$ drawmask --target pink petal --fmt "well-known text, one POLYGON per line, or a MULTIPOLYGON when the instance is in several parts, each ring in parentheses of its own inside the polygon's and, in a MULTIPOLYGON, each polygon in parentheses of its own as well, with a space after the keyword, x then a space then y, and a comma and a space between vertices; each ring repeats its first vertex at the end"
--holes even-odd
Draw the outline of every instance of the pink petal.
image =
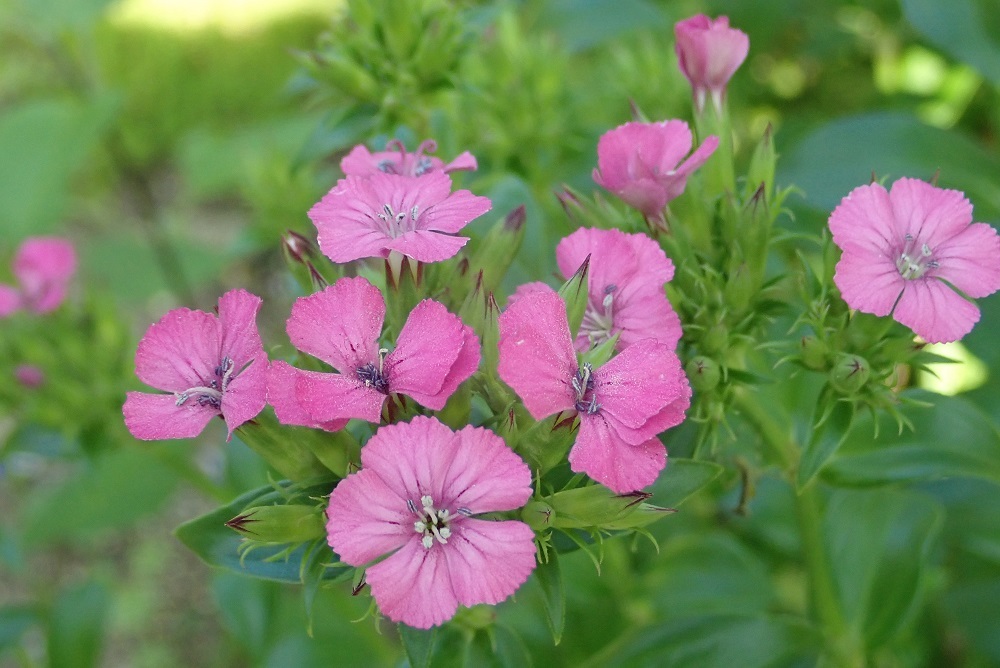
POLYGON ((411 627, 425 629, 438 625, 451 618, 459 606, 452 588, 445 552, 440 549, 425 549, 416 537, 396 553, 366 570, 366 578, 380 611, 393 621, 404 623, 411 627))
POLYGON ((901 178, 893 184, 889 195, 900 232, 899 239, 908 233, 921 243, 927 244, 933 249, 962 231, 973 221, 971 204, 960 191, 938 188, 918 179, 901 178))
POLYGON ((373 388, 367 387, 355 376, 299 370, 295 388, 297 400, 313 420, 319 423, 355 418, 363 419, 369 422, 378 423, 381 419, 381 412, 386 396, 373 388))
POLYGON ((543 282, 530 282, 518 286, 515 290, 515 292, 508 297, 507 306, 511 305, 517 300, 526 295, 539 292, 546 292, 551 291, 552 288, 543 282))
POLYGON ((155 440, 189 438, 197 436, 214 416, 219 414, 217 410, 208 405, 202 406, 195 401, 189 401, 180 406, 176 406, 176 398, 169 394, 153 394, 137 392, 128 392, 123 411, 125 423, 130 433, 136 438, 143 440, 155 440))
POLYGON ((671 175, 672 179, 667 184, 668 199, 674 199, 682 193, 686 184, 686 178, 705 163, 718 147, 719 143, 719 138, 713 135, 705 138, 701 145, 682 163, 676 168, 675 173, 671 175))
POLYGON ((445 470, 441 483, 442 495, 441 504, 451 508, 465 508, 474 513, 511 510, 523 506, 532 495, 531 472, 525 463, 506 444, 499 436, 484 428, 467 426, 455 434, 455 443, 447 460, 450 466, 445 470))
POLYGON ((985 297, 1000 289, 1000 237, 994 228, 984 223, 974 223, 938 246, 934 250, 934 258, 941 266, 932 272, 934 276, 945 279, 968 296, 975 298, 985 297))
POLYGON ((340 162, 341 171, 347 176, 366 176, 378 170, 377 165, 377 159, 364 144, 359 144, 352 149, 340 162))
MULTIPOLYGON (((389 381, 389 391, 413 397, 420 404, 436 410, 441 410, 450 395, 467 376, 443 388, 461 354, 466 339, 465 332, 466 328, 458 317, 450 313, 444 305, 429 299, 421 302, 412 310, 397 339, 396 349, 385 358, 385 374, 389 381)), ((463 370, 468 369, 468 358, 463 363, 463 370)))
POLYGON ((672 280, 675 270, 673 263, 666 255, 661 246, 655 241, 645 234, 638 233, 624 235, 636 255, 638 264, 643 274, 649 275, 654 282, 658 281, 657 286, 672 280))
POLYGON ((600 406, 600 413, 631 428, 646 430, 645 440, 666 428, 651 419, 662 413, 665 407, 675 403, 682 417, 690 402, 691 390, 676 354, 665 344, 648 339, 628 347, 594 372, 594 393, 600 406))
POLYGON ((886 258, 879 259, 845 251, 836 267, 834 280, 845 302, 852 308, 879 316, 888 315, 892 310, 900 293, 908 282, 901 276, 893 260, 886 258))
POLYGON ((321 292, 296 300, 286 326, 291 342, 299 349, 328 363, 338 370, 351 375, 357 368, 378 359, 378 342, 385 315, 385 303, 380 291, 363 277, 341 279, 321 292))
POLYGON ((267 377, 267 400, 272 406, 278 419, 282 424, 291 425, 298 425, 322 429, 328 431, 337 431, 345 427, 349 419, 344 419, 322 422, 315 421, 299 402, 296 393, 296 384, 300 370, 282 361, 276 361, 271 364, 267 377))
MULTIPOLYGON (((445 379, 438 394, 447 400, 458 388, 462 383, 473 375, 478 368, 481 359, 480 342, 474 331, 471 327, 463 326, 463 343, 459 355, 445 379)), ((418 402, 425 406, 433 407, 423 402, 418 402)))
POLYGON ((573 471, 586 473, 590 477, 618 494, 622 494, 641 489, 653 483, 666 464, 666 449, 655 436, 636 445, 627 444, 600 412, 594 415, 582 415, 579 432, 568 459, 573 471))
POLYGON ((431 551, 440 549, 446 559, 448 575, 457 601, 462 605, 497 604, 513 594, 528 578, 536 565, 534 533, 526 524, 518 521, 505 521, 497 522, 463 518, 453 523, 453 532, 446 545, 435 545, 431 551))
POLYGON ((873 262, 879 261, 895 263, 894 250, 897 244, 902 242, 905 232, 897 223, 889 193, 880 184, 874 183, 856 188, 844 198, 831 214, 829 224, 835 244, 843 250, 846 255, 856 255, 866 261, 873 262))
POLYGON ((521 297, 499 316, 499 355, 498 374, 521 398, 527 410, 536 421, 560 411, 574 409, 575 393, 570 382, 579 368, 570 336, 565 304, 555 291, 549 289, 521 297))
POLYGON ((168 312, 158 321, 149 327, 138 346, 135 358, 136 373, 139 379, 154 388, 174 392, 181 392, 190 388, 207 385, 206 380, 214 378, 216 368, 221 360, 219 341, 219 324, 214 316, 202 311, 180 308, 168 312))
POLYGON ((263 409, 266 404, 267 394, 267 374, 268 362, 266 354, 261 350, 260 354, 236 375, 231 380, 222 395, 221 409, 227 425, 230 438, 235 429, 257 416, 263 409))
POLYGON ((908 327, 929 343, 941 343, 957 341, 970 331, 980 317, 979 309, 936 278, 908 281, 893 314, 894 319, 908 327))
POLYGON ((473 195, 469 190, 459 190, 451 194, 445 199, 434 204, 424 213, 418 217, 418 229, 456 233, 462 230, 469 222, 491 210, 492 206, 491 200, 486 197, 473 195))
POLYGON ((390 489, 375 471, 365 469, 342 480, 331 492, 327 512, 328 521, 326 525, 329 545, 342 561, 353 566, 362 566, 383 555, 402 547, 408 540, 417 537, 414 528, 414 517, 406 505, 406 499, 399 496, 395 490, 390 489))
POLYGON ((0 284, 0 318, 9 316, 22 307, 21 296, 19 290, 12 286, 0 284))
POLYGON ((218 301, 219 327, 221 335, 220 351, 223 356, 228 356, 234 363, 235 369, 239 370, 249 361, 262 355, 264 351, 256 322, 256 318, 262 303, 261 298, 244 290, 240 289, 227 292, 218 301))
POLYGON ((426 263, 439 262, 453 257, 468 242, 469 238, 432 231, 417 230, 405 233, 395 239, 387 239, 384 243, 384 248, 388 250, 394 250, 415 260, 426 263))
POLYGON ((680 319, 667 299, 662 289, 644 288, 633 284, 625 286, 614 294, 613 323, 621 332, 617 349, 622 350, 644 339, 654 339, 667 345, 671 350, 675 350, 682 335, 680 319))
POLYGON ((376 471, 389 488, 401 498, 412 500, 419 508, 421 496, 430 495, 441 508, 445 499, 455 496, 445 488, 452 459, 463 444, 453 431, 434 418, 419 416, 407 423, 397 423, 381 427, 362 449, 361 458, 363 468, 376 471))
POLYGON ((385 257, 384 244, 389 236, 381 221, 374 217, 379 212, 363 198, 361 194, 370 194, 370 190, 358 181, 366 181, 355 177, 349 177, 340 182, 309 210, 308 215, 317 228, 319 245, 323 253, 334 262, 343 263, 366 257, 385 257))
POLYGON ((51 312, 61 304, 65 297, 69 281, 76 270, 77 260, 73 245, 65 239, 50 237, 36 237, 26 240, 20 247, 14 261, 13 270, 21 285, 23 300, 32 311, 39 313, 51 312))
POLYGON ((450 162, 445 165, 443 169, 447 173, 455 171, 475 171, 478 167, 476 159, 469 151, 465 151, 450 162))

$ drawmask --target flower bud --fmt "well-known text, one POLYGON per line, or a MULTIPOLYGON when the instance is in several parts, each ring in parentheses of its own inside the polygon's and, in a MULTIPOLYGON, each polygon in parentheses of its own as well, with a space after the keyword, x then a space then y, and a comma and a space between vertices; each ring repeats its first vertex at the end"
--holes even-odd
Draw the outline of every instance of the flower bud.
POLYGON ((724 289, 724 297, 727 304, 733 308, 735 312, 740 313, 745 311, 754 295, 757 287, 748 266, 745 262, 738 265, 730 274, 724 289))
POLYGON ((707 329, 701 343, 702 347, 706 352, 715 354, 726 351, 728 347, 728 331, 724 323, 719 322, 707 329))
POLYGON ((586 311, 589 299, 588 286, 589 268, 591 256, 589 254, 571 278, 559 288, 558 293, 566 304, 568 321, 571 334, 575 336, 579 329, 586 311))
POLYGON ((685 371, 692 386, 696 390, 704 392, 714 389, 718 384, 721 379, 721 370, 718 364, 710 358, 703 356, 696 356, 689 361, 685 367, 685 371))
POLYGON ((721 111, 724 94, 729 80, 748 55, 750 38, 742 31, 729 27, 728 17, 722 16, 714 20, 703 14, 675 23, 675 46, 680 68, 692 86, 696 109, 699 113, 704 109, 707 96, 711 96, 715 108, 721 111))
POLYGON ((870 366, 867 360, 855 354, 842 353, 837 355, 830 376, 831 385, 840 392, 846 394, 854 394, 863 388, 870 378, 870 366))
POLYGON ((226 526, 236 531, 250 540, 263 543, 299 543, 314 540, 326 535, 324 518, 321 506, 293 505, 275 505, 246 508, 236 517, 226 522, 226 526))
POLYGON ((822 371, 828 369, 827 357, 828 349, 825 343, 810 334, 802 337, 800 341, 801 359, 803 365, 810 369, 818 371, 822 371))
POLYGON ((252 420, 239 427, 235 432, 239 439, 258 454, 269 465, 282 476, 294 481, 307 479, 322 475, 328 475, 329 471, 300 439, 295 437, 289 428, 279 424, 271 412, 265 411, 252 420))
POLYGON ((616 494, 602 485, 593 485, 559 492, 547 498, 554 512, 549 522, 550 527, 563 529, 576 528, 599 528, 611 530, 619 530, 643 527, 673 511, 644 503, 651 496, 643 492, 634 492, 622 495, 616 494))
POLYGON ((470 260, 470 266, 473 271, 482 271, 482 281, 486 291, 495 291, 503 277, 513 262, 520 248, 525 235, 526 207, 522 205, 513 210, 503 219, 494 224, 486 236, 479 244, 475 253, 470 260))
POLYGON ((763 188, 762 193, 766 202, 771 202, 774 184, 775 169, 777 156, 774 147, 772 126, 768 124, 765 130, 764 134, 753 153, 747 175, 746 185, 748 198, 753 194, 749 190, 763 188))
POLYGON ((553 519, 555 518, 555 512, 551 505, 543 501, 531 501, 521 510, 521 519, 533 529, 537 532, 551 528, 553 519))

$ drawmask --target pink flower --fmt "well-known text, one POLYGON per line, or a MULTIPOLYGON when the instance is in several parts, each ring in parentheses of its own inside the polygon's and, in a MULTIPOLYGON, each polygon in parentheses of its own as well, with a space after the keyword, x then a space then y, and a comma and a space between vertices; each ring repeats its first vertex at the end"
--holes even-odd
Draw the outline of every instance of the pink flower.
POLYGON ((43 370, 36 366, 27 364, 17 365, 15 372, 15 379, 23 386, 29 388, 37 388, 43 385, 45 381, 45 375, 43 370))
POLYGON ((843 251, 833 279, 850 308, 880 316, 891 315, 929 343, 957 341, 968 333, 979 319, 979 309, 967 299, 985 297, 1000 289, 1000 238, 994 228, 984 223, 973 223, 971 204, 961 192, 937 188, 918 179, 902 178, 894 183, 890 192, 877 183, 856 188, 842 200, 828 220, 834 241, 843 251))
POLYGON ((675 267, 657 243, 644 234, 626 234, 618 230, 582 228, 560 241, 556 250, 558 266, 564 277, 573 275, 589 254, 591 258, 588 281, 589 302, 576 341, 577 351, 584 352, 619 333, 617 349, 621 350, 644 339, 657 339, 675 350, 682 333, 679 319, 666 297, 662 285, 673 277, 675 267))
POLYGON ((13 270, 20 286, 0 285, 0 317, 4 317, 22 307, 41 315, 55 310, 64 300, 71 279, 76 270, 77 260, 75 251, 71 243, 64 239, 52 237, 37 237, 27 239, 20 247, 14 259, 13 270))
POLYGON ((309 211, 309 216, 318 229, 318 240, 322 251, 332 260, 339 263, 370 257, 387 257, 392 250, 421 262, 438 262, 454 256, 469 239, 456 235, 467 223, 490 210, 492 204, 488 198, 474 195, 465 189, 451 193, 451 179, 442 171, 433 171, 419 178, 415 178, 377 171, 366 177, 349 176, 342 180, 309 211))
POLYGON ((728 81, 747 57, 749 49, 749 40, 747 35, 738 29, 730 28, 728 17, 722 16, 713 21, 703 13, 675 24, 675 48, 683 74, 689 80, 694 93, 697 111, 704 110, 706 95, 710 94, 717 110, 721 111, 723 98, 728 81))
POLYGON ((684 191, 688 176, 708 159, 718 146, 718 138, 710 135, 685 161, 680 162, 691 151, 693 143, 692 133, 684 121, 670 120, 654 123, 629 122, 603 134, 598 143, 598 167, 593 173, 594 181, 651 219, 662 220, 665 205, 684 191))
POLYGON ((535 568, 534 532, 523 522, 477 519, 479 513, 513 510, 524 505, 531 496, 531 475, 527 466, 492 431, 468 426, 456 433, 432 417, 416 417, 410 422, 381 427, 361 450, 362 470, 345 478, 332 491, 327 514, 328 543, 344 563, 360 567, 386 554, 390 556, 367 568, 365 576, 381 612, 394 621, 418 628, 430 628, 451 618, 459 605, 497 604, 515 592, 535 568))
POLYGON ((618 494, 634 491, 652 483, 666 464, 666 450, 656 435, 682 422, 690 401, 691 391, 678 358, 668 345, 651 339, 642 340, 628 347, 597 369, 578 362, 570 336, 565 305, 557 293, 548 288, 521 295, 499 318, 499 375, 521 398, 527 411, 537 420, 562 412, 576 412, 580 419, 579 432, 569 457, 572 470, 585 473, 618 494))
POLYGON ((475 157, 467 151, 460 154, 457 158, 446 164, 440 159, 426 155, 435 151, 437 147, 433 140, 424 140, 413 154, 406 152, 404 144, 398 140, 391 140, 386 147, 386 151, 373 153, 363 144, 355 147, 340 163, 341 169, 346 176, 368 176, 377 172, 414 177, 419 177, 434 171, 449 173, 453 171, 473 171, 477 169, 477 163, 475 157))
POLYGON ((256 318, 262 299, 244 290, 232 290, 223 295, 218 301, 218 317, 202 311, 183 308, 172 310, 149 328, 139 344, 135 360, 137 377, 145 383, 168 394, 129 392, 123 410, 126 425, 134 437, 145 440, 194 437, 200 433, 213 416, 222 415, 231 435, 234 430, 257 415, 266 404, 266 375, 268 363, 256 325, 256 318))
POLYGON ((450 396, 477 369, 480 359, 479 339, 472 330, 437 301, 424 300, 413 309, 397 337, 395 350, 380 348, 378 343, 385 315, 385 305, 381 292, 361 277, 341 279, 321 292, 296 300, 286 330, 297 349, 323 360, 341 373, 328 373, 300 370, 278 361, 273 365, 269 380, 269 399, 280 422, 334 429, 352 417, 379 423, 383 405, 390 394, 405 394, 427 408, 441 410, 450 396))

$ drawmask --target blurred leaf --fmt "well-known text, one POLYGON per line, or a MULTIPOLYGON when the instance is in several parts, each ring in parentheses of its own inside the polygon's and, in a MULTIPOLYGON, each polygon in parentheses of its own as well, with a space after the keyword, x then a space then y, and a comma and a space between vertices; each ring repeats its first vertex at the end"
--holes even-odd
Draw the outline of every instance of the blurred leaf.
POLYGON ((797 475, 797 486, 800 490, 810 483, 835 453, 847 437, 855 412, 854 403, 847 401, 838 401, 824 392, 817 407, 817 414, 813 425, 823 417, 820 413, 828 408, 823 399, 835 402, 831 412, 820 425, 813 427, 813 432, 802 454, 797 475))
POLYGON ((271 596, 266 582, 249 580, 245 577, 229 573, 221 573, 212 580, 212 590, 223 621, 230 632, 239 639, 253 656, 262 656, 267 648, 270 637, 269 627, 273 617, 271 596))
POLYGON ((177 476, 152 455, 137 449, 123 449, 106 453, 92 465, 81 466, 64 485, 48 490, 41 490, 29 499, 18 515, 18 525, 23 528, 23 538, 26 543, 43 543, 62 540, 82 540, 99 531, 127 526, 156 511, 172 493, 178 481, 177 476))
POLYGON ((37 612, 33 607, 26 605, 12 605, 0 608, 0 658, 7 649, 15 646, 24 632, 39 621, 37 612))
POLYGON ((533 664, 530 653, 517 632, 505 625, 498 624, 492 627, 493 642, 495 646, 494 656, 498 665, 504 668, 530 668, 533 664))
POLYGON ((922 602, 929 556, 942 525, 944 514, 940 506, 927 496, 899 490, 881 489, 864 491, 839 490, 830 497, 824 519, 824 530, 834 579, 844 616, 857 633, 865 638, 870 649, 875 649, 890 641, 916 614, 922 602))
POLYGON ((18 4, 20 13, 39 28, 47 32, 55 32, 66 27, 84 28, 98 20, 112 0, 75 0, 68 2, 61 0, 19 0, 18 4))
POLYGON ((539 563, 535 571, 535 576, 542 590, 547 624, 552 634, 554 644, 558 646, 563 633, 565 622, 565 607, 566 603, 562 577, 558 560, 558 553, 554 550, 550 550, 547 563, 539 563))
POLYGON ((644 0, 618 0, 614 3, 603 0, 551 0, 543 5, 544 9, 541 18, 542 27, 553 31, 563 41, 570 52, 582 51, 619 37, 629 32, 640 29, 669 30, 668 18, 658 6, 644 0))
POLYGON ((101 648, 104 623, 110 602, 110 595, 104 586, 95 581, 89 581, 73 589, 63 592, 55 602, 50 613, 48 638, 48 657, 50 665, 68 668, 85 667, 97 665, 101 648))
POLYGON ((823 473, 824 480, 841 485, 876 485, 897 482, 934 479, 950 476, 963 476, 1000 481, 1000 432, 992 421, 970 402, 962 397, 946 397, 917 390, 908 396, 935 404, 934 409, 908 406, 902 412, 913 422, 913 430, 906 428, 899 434, 894 420, 886 416, 880 417, 879 438, 874 437, 874 426, 869 415, 859 416, 834 460, 829 463, 823 473))
POLYGON ((947 592, 944 598, 945 607, 958 623, 963 634, 974 647, 989 658, 989 662, 980 665, 1000 665, 1000 633, 997 633, 997 602, 1000 598, 1000 578, 967 582, 953 587, 947 592))
POLYGON ((651 489, 653 496, 649 502, 662 507, 673 508, 679 505, 690 496, 719 476, 724 469, 719 465, 713 462, 679 458, 669 458, 665 470, 661 474, 651 489))
POLYGON ((950 0, 946 4, 936 0, 902 0, 901 4, 906 18, 912 25, 938 47, 958 60, 970 64, 996 85, 1000 86, 1000 43, 993 39, 986 18, 996 18, 997 6, 993 0, 978 2, 971 0, 950 0))
POLYGON ((116 103, 110 98, 102 98, 88 105, 59 99, 32 101, 13 107, 0 114, 0 178, 0 210, 4 211, 5 240, 51 229, 66 212, 70 180, 96 146, 103 130, 111 120, 116 103))
POLYGON ((398 624, 397 628, 411 668, 429 668, 432 659, 437 629, 423 630, 410 627, 404 624, 398 624))
POLYGON ((869 183, 873 170, 878 178, 889 177, 889 184, 904 175, 928 180, 940 169, 939 186, 962 189, 976 206, 976 220, 1000 217, 1000 190, 994 177, 1000 170, 1000 158, 961 133, 927 126, 906 114, 881 112, 838 119, 820 127, 792 147, 783 147, 778 183, 796 185, 805 191, 809 206, 829 212, 854 188, 869 183))

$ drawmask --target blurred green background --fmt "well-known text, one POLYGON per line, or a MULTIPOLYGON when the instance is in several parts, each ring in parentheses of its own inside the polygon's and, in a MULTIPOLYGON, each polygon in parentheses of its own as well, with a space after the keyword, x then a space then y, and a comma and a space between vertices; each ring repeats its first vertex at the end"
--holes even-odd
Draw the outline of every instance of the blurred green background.
MULTIPOLYGON (((552 274, 554 242, 572 228, 553 193, 562 183, 590 192, 598 136, 631 118, 630 101, 652 119, 690 118, 690 89, 675 65, 672 24, 697 12, 724 14, 751 37, 751 54, 729 87, 738 155, 745 156, 770 124, 781 155, 778 184, 799 186, 781 226, 816 232, 843 195, 872 177, 916 176, 966 191, 980 221, 1000 222, 1000 5, 994 0, 760 0, 752 3, 571 0, 447 3, 456 25, 440 20, 441 3, 428 0, 426 30, 442 30, 441 44, 455 46, 421 70, 388 47, 367 62, 374 88, 356 71, 332 75, 339 58, 354 57, 340 0, 0 0, 0 282, 10 282, 9 260, 24 237, 42 234, 66 235, 79 249, 82 267, 69 306, 46 321, 0 321, 6 374, 16 357, 48 365, 49 382, 35 393, 5 383, 0 423, 0 665, 229 666, 394 665, 404 660, 393 628, 362 620, 368 604, 344 587, 319 591, 308 620, 300 589, 212 571, 172 537, 174 526, 269 479, 260 461, 215 425, 195 442, 136 443, 119 421, 125 388, 138 389, 130 362, 146 325, 177 304, 209 310, 223 290, 242 286, 266 297, 261 322, 265 342, 279 341, 295 289, 284 269, 278 237, 287 229, 312 234, 305 212, 336 181, 338 157, 355 143, 399 135, 413 148, 422 138, 435 137, 445 160, 468 148, 479 158, 480 171, 460 177, 461 185, 494 198, 494 212, 471 226, 474 237, 519 203, 528 206, 528 239, 507 285, 552 274)), ((864 453, 841 458, 827 476, 855 487, 832 500, 826 518, 829 540, 840 546, 838 576, 855 588, 877 665, 1000 665, 1000 520, 995 512, 1000 468, 1000 299, 986 299, 981 323, 954 354, 973 357, 980 370, 931 389, 963 393, 955 399, 936 397, 935 422, 885 445, 918 449, 931 437, 954 444, 929 470, 895 471, 889 491, 865 489, 877 482, 864 453), (876 555, 850 551, 858 513, 874 516, 876 555), (894 621, 879 625, 881 604, 894 621)), ((740 515, 734 473, 654 528, 661 549, 612 541, 604 547, 604 578, 580 552, 562 560, 568 594, 566 632, 556 648, 546 627, 539 585, 532 580, 500 614, 539 665, 810 665, 811 631, 798 621, 806 605, 789 489, 778 478, 761 477, 747 516, 740 515)))

